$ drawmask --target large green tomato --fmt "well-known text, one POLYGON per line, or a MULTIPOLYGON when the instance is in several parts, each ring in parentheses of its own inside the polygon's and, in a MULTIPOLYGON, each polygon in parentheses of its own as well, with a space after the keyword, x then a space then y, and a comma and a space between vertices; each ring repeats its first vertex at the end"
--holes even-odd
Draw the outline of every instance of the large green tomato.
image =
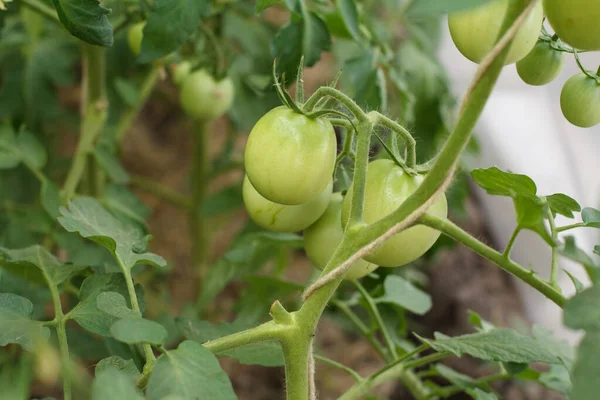
MULTIPOLYGON (((318 221, 305 230, 304 235, 304 247, 307 255, 317 269, 323 269, 333 254, 343 237, 343 232, 341 220, 342 201, 343 199, 341 193, 334 193, 331 198, 328 208, 318 221)), ((365 276, 377 269, 377 265, 361 259, 353 263, 346 275, 345 279, 357 279, 365 276)))
POLYGON ((516 64, 517 71, 522 80, 528 84, 538 86, 547 84, 554 80, 560 73, 564 67, 565 59, 565 53, 553 50, 549 42, 539 41, 528 55, 516 64))
POLYGON ((560 98, 561 109, 566 119, 575 126, 586 128, 591 127, 600 123, 600 83, 595 79, 589 77, 582 72, 570 78, 563 87, 560 98))
POLYGON ((205 121, 209 121, 220 117, 228 111, 232 104, 234 96, 234 88, 232 80, 227 77, 220 81, 216 81, 209 73, 204 70, 198 70, 186 76, 181 83, 180 98, 180 102, 183 108, 188 115, 195 119, 205 121))
POLYGON ((292 206, 275 203, 266 199, 257 192, 246 175, 243 184, 243 201, 250 217, 256 224, 268 230, 276 232, 296 232, 306 229, 320 218, 327 208, 332 192, 333 185, 331 181, 319 195, 306 203, 292 206))
POLYGON ((600 0, 544 0, 543 4, 546 15, 552 27, 561 39, 573 47, 584 50, 600 50, 600 0))
MULTIPOLYGON (((499 35, 502 23, 510 0, 495 0, 477 7, 449 15, 448 20, 451 36, 456 46, 465 57, 479 64, 492 49, 499 35)), ((538 3, 516 35, 510 48, 505 64, 511 64, 525 57, 536 44, 541 28, 544 14, 542 4, 538 3)))
POLYGON ((296 205, 306 203, 321 193, 332 179, 336 154, 336 139, 333 127, 327 119, 310 119, 282 105, 266 113, 254 126, 248 138, 245 151, 245 167, 247 175, 252 184, 261 195, 274 202, 289 205, 296 205))
MULTIPOLYGON (((368 224, 373 223, 387 216, 397 209, 417 188, 423 180, 422 176, 412 176, 406 173, 391 160, 381 159, 368 163, 365 191, 363 219, 368 224)), ((415 225, 393 236, 369 254, 363 257, 367 261, 386 267, 402 266, 422 256, 438 239, 440 232, 422 225, 415 225)), ((430 214, 442 218, 447 218, 447 206, 446 197, 442 194, 427 211, 430 214)), ((346 224, 349 217, 352 199, 351 195, 353 186, 351 185, 343 202, 342 215, 342 222, 346 224)))
POLYGON ((127 38, 129 47, 133 54, 137 56, 140 52, 143 38, 143 30, 145 26, 146 22, 142 21, 131 26, 127 33, 127 38))

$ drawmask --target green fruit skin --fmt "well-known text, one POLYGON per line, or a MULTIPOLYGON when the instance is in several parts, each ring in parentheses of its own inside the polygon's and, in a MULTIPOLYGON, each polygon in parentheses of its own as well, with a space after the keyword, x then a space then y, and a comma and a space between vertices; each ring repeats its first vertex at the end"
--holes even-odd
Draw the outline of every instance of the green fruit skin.
POLYGON ((246 175, 243 184, 243 200, 250 217, 256 224, 268 230, 276 232, 297 232, 307 228, 318 220, 325 211, 328 205, 332 192, 333 185, 331 181, 319 195, 307 203, 292 206, 275 203, 266 199, 257 192, 246 175))
POLYGON ((559 37, 568 44, 576 48, 584 50, 600 50, 600 0, 544 0, 543 4, 546 15, 550 24, 559 37))
POLYGON ((185 112, 191 117, 197 120, 204 121, 208 121, 213 120, 222 116, 229 110, 232 104, 234 96, 234 88, 232 80, 227 77, 220 81, 216 81, 209 73, 204 70, 198 70, 186 76, 181 83, 180 98, 180 102, 185 112))
POLYGON ((143 30, 147 22, 143 21, 135 24, 130 27, 127 33, 127 38, 129 47, 132 52, 136 56, 140 54, 143 37, 143 30))
POLYGON ((570 77, 562 88, 560 99, 561 108, 564 116, 573 125, 584 128, 588 128, 596 125, 600 123, 600 85, 597 80, 589 77, 582 73, 570 77))
MULTIPOLYGON (((341 193, 334 193, 331 198, 328 208, 318 221, 304 231, 304 247, 308 257, 316 268, 323 269, 329 261, 344 236, 341 221, 342 201, 343 199, 341 193)), ((360 259, 352 264, 345 277, 349 280, 362 278, 377 269, 377 265, 360 259)))
MULTIPOLYGON (((364 223, 371 224, 385 217, 394 211, 414 192, 424 179, 421 175, 411 176, 407 174, 391 160, 381 159, 368 163, 363 214, 364 223)), ((437 230, 421 225, 415 225, 395 235, 386 241, 379 247, 364 257, 364 260, 386 267, 402 266, 415 260, 420 257, 433 246, 440 234, 437 230)), ((443 219, 447 217, 447 204, 446 197, 442 193, 426 212, 443 219)), ((353 185, 351 185, 343 202, 342 213, 342 224, 347 224, 351 207, 353 185)))
MULTIPOLYGON (((510 0, 495 0, 478 7, 450 14, 448 20, 451 36, 458 50, 467 58, 476 63, 480 63, 492 49, 500 32, 501 26, 510 0)), ((526 56, 536 43, 541 29, 543 18, 543 7, 539 1, 535 8, 530 14, 524 24, 519 30, 512 43, 507 57, 505 61, 505 65, 514 63, 526 56)))
POLYGON ((547 84, 554 80, 561 72, 565 63, 565 53, 553 50, 548 42, 539 41, 529 54, 524 58, 517 62, 516 66, 518 74, 524 82, 530 85, 539 86, 547 84))
POLYGON ((249 179, 258 192, 267 199, 280 204, 295 205, 306 203, 321 193, 332 179, 336 154, 336 139, 333 127, 327 119, 310 119, 284 106, 269 111, 255 124, 248 138, 245 150, 245 168, 249 179))
POLYGON ((183 61, 178 64, 173 66, 172 72, 173 80, 178 86, 181 86, 184 80, 188 77, 190 73, 192 68, 192 64, 188 61, 183 61))

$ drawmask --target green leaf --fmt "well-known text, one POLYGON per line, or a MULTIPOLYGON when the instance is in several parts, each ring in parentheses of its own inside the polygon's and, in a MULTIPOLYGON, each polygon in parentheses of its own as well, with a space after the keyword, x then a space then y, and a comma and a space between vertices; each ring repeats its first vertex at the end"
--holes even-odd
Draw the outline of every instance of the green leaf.
POLYGON ((596 209, 589 207, 582 209, 582 211, 581 216, 584 223, 589 227, 600 228, 600 211, 596 209))
POLYGON ((78 232, 81 236, 89 239, 103 246, 113 253, 124 267, 129 269, 138 264, 147 264, 162 267, 166 267, 166 261, 161 257, 152 253, 144 253, 146 242, 139 229, 125 224, 106 211, 97 200, 87 197, 80 197, 70 202, 68 208, 61 207, 60 212, 62 216, 58 218, 59 223, 69 232, 78 232))
POLYGON ((208 217, 238 209, 243 205, 242 186, 238 184, 234 186, 228 187, 214 194, 208 196, 202 204, 202 217, 208 217))
POLYGON ((478 6, 490 1, 492 0, 455 0, 451 1, 445 0, 416 0, 412 2, 406 11, 407 18, 421 18, 436 15, 446 14, 478 6))
POLYGON ((72 35, 88 43, 100 46, 109 47, 113 45, 113 29, 108 19, 109 10, 101 6, 99 0, 53 0, 54 7, 56 8, 60 21, 72 35))
POLYGON ((139 100, 140 94, 138 89, 136 85, 129 81, 121 77, 117 77, 115 80, 115 88, 119 95, 126 105, 132 108, 137 107, 139 100))
POLYGON ((442 364, 436 364, 433 368, 443 377, 449 381, 452 384, 461 388, 461 389, 465 389, 474 386, 475 380, 468 376, 460 373, 442 364))
POLYGON ((33 304, 27 299, 11 293, 0 293, 0 346, 5 346, 9 344, 18 344, 28 351, 34 351, 39 342, 47 340, 50 336, 50 330, 42 325, 31 320, 31 316, 33 312, 33 304))
POLYGON ((39 170, 45 166, 47 161, 47 155, 44 147, 33 134, 26 131, 21 131, 17 137, 17 145, 20 152, 22 161, 26 163, 29 166, 39 170))
MULTIPOLYGON (((125 279, 121 273, 111 273, 109 274, 95 274, 89 277, 82 283, 80 291, 80 302, 71 312, 72 318, 81 326, 85 329, 93 333, 104 336, 111 336, 110 328, 119 318, 113 315, 107 313, 99 308, 97 299, 102 292, 115 292, 121 294, 126 300, 128 309, 131 307, 125 279)), ((140 308, 143 312, 145 305, 141 286, 136 285, 136 294, 140 308)))
POLYGON ((548 371, 541 373, 537 380, 541 384, 546 387, 552 390, 557 391, 566 395, 570 394, 572 390, 572 386, 570 374, 568 369, 563 365, 553 364, 549 366, 548 371))
POLYGON ((12 169, 19 165, 21 161, 21 156, 17 146, 15 134, 11 126, 5 122, 0 122, 0 169, 12 169))
POLYGON ((357 103, 363 107, 370 109, 387 109, 387 104, 386 81, 382 70, 376 66, 375 57, 372 51, 367 51, 361 56, 347 60, 344 66, 344 76, 351 82, 354 97, 357 103))
POLYGON ((261 13, 265 10, 279 3, 283 0, 257 0, 255 8, 255 12, 257 15, 261 13))
POLYGON ((468 320, 469 324, 470 324, 478 328, 478 330, 485 331, 490 331, 496 328, 495 327, 494 325, 488 321, 482 318, 479 314, 474 311, 470 310, 468 310, 468 316, 469 316, 468 320))
POLYGON ((527 197, 519 196, 514 199, 515 208, 517 215, 517 223, 520 228, 531 230, 536 233, 551 246, 554 246, 554 241, 548 232, 544 222, 547 215, 547 206, 538 197, 527 197))
POLYGON ((160 356, 155 365, 147 387, 147 396, 149 400, 159 400, 169 396, 179 396, 183 398, 192 398, 201 394, 203 398, 209 399, 230 400, 237 399, 227 375, 222 369, 218 361, 210 351, 194 341, 187 341, 181 343, 178 348, 160 356))
POLYGON ((129 344, 144 343, 149 343, 155 345, 161 345, 166 339, 168 334, 165 328, 160 324, 154 321, 137 317, 135 318, 130 318, 120 319, 111 326, 110 331, 113 337, 118 340, 129 344))
POLYGON ((144 226, 146 220, 149 216, 151 211, 137 196, 126 187, 112 184, 108 184, 105 189, 102 202, 113 214, 130 219, 144 226))
POLYGON ((574 359, 575 351, 573 347, 565 340, 557 338, 552 330, 546 328, 539 325, 534 325, 532 331, 533 336, 538 342, 542 346, 554 354, 566 365, 570 365, 574 359))
POLYGON ((426 293, 416 287, 410 282, 399 276, 395 275, 388 275, 385 279, 384 284, 385 294, 374 300, 378 303, 387 303, 394 304, 411 312, 419 315, 423 315, 431 309, 432 305, 431 297, 426 293))
POLYGON ((568 300, 564 307, 564 313, 563 317, 565 325, 573 329, 596 330, 600 330, 600 286, 592 286, 568 300))
POLYGON ((341 15, 345 25, 348 31, 351 35, 354 40, 358 42, 362 42, 362 38, 359 25, 360 25, 360 19, 357 7, 355 0, 337 0, 336 5, 341 15))
POLYGON ((302 56, 304 56, 305 66, 310 67, 320 60, 322 52, 330 50, 331 44, 331 40, 329 32, 325 23, 314 12, 309 12, 308 17, 297 20, 292 19, 288 24, 283 27, 273 39, 271 43, 271 53, 273 57, 278 59, 278 73, 281 74, 285 73, 286 78, 290 83, 295 79, 299 63, 302 56))
POLYGON ((563 269, 563 270, 571 280, 573 283, 575 287, 576 291, 576 293, 581 293, 585 288, 585 287, 581 281, 580 281, 568 271, 563 269))
MULTIPOLYGON (((266 341, 264 342, 254 343, 241 347, 218 354, 220 356, 226 356, 236 358, 241 364, 254 365, 261 365, 267 367, 272 367, 284 365, 283 355, 281 346, 278 342, 272 341, 266 341)), ((214 325, 206 321, 193 320, 182 318, 177 318, 177 325, 185 337, 201 344, 211 340, 241 331, 246 327, 234 324, 222 323, 214 325)))
POLYGON ((600 369, 600 331, 594 330, 587 332, 580 344, 577 353, 577 357, 572 370, 572 391, 569 398, 572 400, 594 400, 598 399, 598 393, 600 393, 600 381, 598 378, 598 372, 600 369))
POLYGON ((554 363, 560 363, 559 357, 535 339, 521 334, 515 330, 509 329, 499 328, 486 332, 482 332, 454 337, 449 337, 436 332, 435 336, 436 340, 420 339, 424 342, 427 343, 438 352, 448 352, 460 357, 465 354, 482 360, 521 363, 539 362, 554 363))
POLYGON ((467 392, 473 399, 478 400, 498 400, 498 397, 493 393, 488 393, 481 390, 481 389, 476 388, 474 389, 468 389, 467 392))
POLYGON ((476 183, 490 195, 496 195, 512 197, 514 198, 518 196, 531 197, 536 196, 537 188, 532 179, 525 175, 515 174, 502 171, 496 167, 492 167, 487 169, 476 169, 470 172, 476 183))
POLYGON ((577 212, 581 211, 581 207, 576 200, 564 194, 558 193, 546 197, 548 203, 554 215, 559 214, 569 218, 574 218, 573 211, 577 212))
POLYGON ((96 376, 105 371, 109 369, 115 369, 125 373, 126 375, 130 376, 133 380, 137 379, 140 374, 133 360, 124 360, 123 358, 116 356, 110 356, 99 361, 95 368, 95 374, 96 376))
POLYGON ((140 313, 131 309, 127 306, 127 302, 124 296, 116 292, 103 292, 98 295, 96 300, 98 308, 108 314, 121 319, 129 318, 129 319, 142 317, 140 313))
POLYGON ((44 248, 38 245, 34 245, 23 249, 15 249, 15 250, 0 248, 0 265, 11 273, 31 282, 56 286, 68 279, 68 278, 86 267, 70 264, 64 264, 44 248), (47 278, 50 282, 45 282, 47 278))
POLYGON ((55 183, 47 179, 42 180, 40 195, 42 205, 44 209, 52 219, 56 219, 59 215, 60 201, 60 195, 59 190, 55 183))
POLYGON ((559 253, 565 257, 581 264, 585 267, 586 271, 592 280, 593 281, 598 281, 600 278, 600 267, 586 252, 579 248, 576 244, 575 237, 571 236, 565 237, 565 242, 563 246, 559 247, 559 253))
POLYGON ((127 373, 115 368, 108 368, 96 374, 96 377, 92 385, 92 389, 91 396, 92 400, 120 399, 135 400, 143 400, 144 397, 141 391, 137 388, 135 380, 127 373))
POLYGON ((141 48, 141 52, 138 58, 139 62, 144 63, 151 62, 176 50, 197 30, 200 17, 207 14, 210 9, 210 2, 206 0, 156 0, 143 31, 143 39, 141 48))
POLYGON ((115 155, 106 147, 102 145, 98 145, 95 149, 93 153, 94 157, 98 164, 106 173, 110 179, 114 182, 118 184, 127 184, 129 181, 129 176, 127 172, 121 165, 115 155))

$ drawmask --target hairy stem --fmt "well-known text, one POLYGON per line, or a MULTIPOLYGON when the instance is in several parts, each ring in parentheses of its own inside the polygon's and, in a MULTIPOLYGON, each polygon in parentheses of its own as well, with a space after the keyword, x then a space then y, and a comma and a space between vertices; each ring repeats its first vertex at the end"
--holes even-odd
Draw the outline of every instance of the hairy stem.
POLYGON ((559 290, 558 279, 558 274, 559 270, 558 259, 559 254, 558 249, 558 234, 552 212, 549 208, 547 211, 549 223, 553 244, 551 251, 551 261, 550 284, 559 290))
POLYGON ((510 254, 516 240, 516 239, 522 228, 518 225, 513 232, 505 249, 502 255, 506 258, 510 258, 510 254))

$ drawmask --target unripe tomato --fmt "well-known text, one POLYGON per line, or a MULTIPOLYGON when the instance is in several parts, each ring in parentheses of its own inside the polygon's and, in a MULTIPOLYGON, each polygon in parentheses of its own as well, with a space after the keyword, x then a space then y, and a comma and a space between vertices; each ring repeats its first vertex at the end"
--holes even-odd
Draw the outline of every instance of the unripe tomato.
POLYGON ((528 55, 516 64, 518 74, 525 83, 532 85, 538 86, 547 84, 554 80, 560 73, 564 66, 565 60, 565 54, 559 51, 553 50, 549 42, 539 41, 528 55))
POLYGON ((333 127, 327 119, 311 119, 282 105, 266 113, 254 126, 248 138, 245 150, 245 168, 249 179, 260 194, 267 199, 280 204, 295 205, 306 203, 321 193, 332 179, 336 154, 336 139, 333 127))
MULTIPOLYGON (((341 193, 334 193, 331 198, 328 208, 318 221, 305 230, 304 235, 304 247, 308 257, 316 268, 323 269, 333 254, 343 237, 343 232, 341 220, 342 202, 343 199, 341 193)), ((361 259, 353 263, 346 275, 345 279, 358 279, 367 275, 377 269, 377 265, 361 259)))
POLYGON ((276 232, 296 232, 307 228, 320 218, 326 209, 328 205, 331 195, 333 186, 331 181, 321 193, 307 203, 292 206, 275 203, 266 199, 258 193, 252 185, 247 176, 246 176, 243 183, 243 200, 248 213, 251 219, 260 226, 268 230, 276 232))
POLYGON ((127 35, 128 43, 130 49, 135 56, 139 55, 141 48, 143 37, 143 30, 145 26, 146 22, 142 21, 131 26, 128 31, 127 35))
POLYGON ((176 84, 180 86, 190 73, 192 68, 192 64, 188 61, 183 61, 178 64, 172 65, 171 67, 173 79, 176 84))
POLYGON ((220 81, 216 81, 209 73, 204 70, 199 70, 190 74, 184 78, 181 84, 180 97, 180 102, 185 112, 193 118, 198 120, 209 121, 220 117, 226 113, 232 105, 234 94, 234 88, 232 80, 227 77, 220 81))
POLYGON ((600 50, 600 0, 544 0, 543 4, 546 15, 553 29, 563 41, 576 48, 584 50, 600 50))
MULTIPOLYGON (((412 176, 406 173, 391 160, 381 159, 368 163, 363 214, 363 221, 369 224, 373 223, 387 216, 397 209, 417 188, 423 180, 423 175, 412 176)), ((402 266, 422 256, 438 239, 440 232, 422 225, 415 225, 393 236, 369 254, 363 257, 365 260, 381 266, 389 267, 402 266)), ((442 218, 447 218, 447 206, 446 197, 442 193, 426 212, 432 215, 442 218)), ((343 202, 342 215, 342 221, 345 225, 348 220, 351 206, 353 185, 351 185, 343 202)))
POLYGON ((566 119, 575 126, 586 128, 591 127, 600 123, 600 83, 595 79, 589 77, 582 72, 570 78, 565 84, 561 92, 560 101, 562 111, 566 119))
MULTIPOLYGON (((456 46, 465 57, 474 62, 480 63, 492 49, 497 39, 509 4, 509 0, 495 0, 477 7, 449 15, 448 20, 451 36, 456 46)), ((543 18, 543 9, 542 4, 538 3, 516 35, 511 45, 505 64, 511 64, 525 57, 534 46, 537 41, 541 29, 543 18)))

